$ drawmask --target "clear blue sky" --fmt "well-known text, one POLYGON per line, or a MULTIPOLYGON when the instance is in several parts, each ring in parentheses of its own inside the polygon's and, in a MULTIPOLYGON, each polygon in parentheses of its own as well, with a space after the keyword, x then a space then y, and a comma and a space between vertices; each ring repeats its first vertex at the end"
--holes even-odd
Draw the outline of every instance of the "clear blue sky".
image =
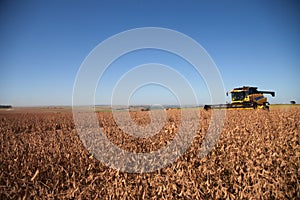
MULTIPOLYGON (((290 99, 300 103, 299 77, 300 71, 300 5, 298 1, 153 1, 70 1, 65 0, 55 1, 22 1, 8 0, 0 2, 0 104, 11 104, 15 106, 52 105, 71 105, 73 86, 78 69, 85 58, 94 47, 104 40, 113 35, 129 29, 143 27, 163 27, 179 31, 191 37, 205 48, 216 64, 223 78, 225 89, 229 90, 236 86, 249 85, 257 86, 261 89, 268 89, 276 91, 276 98, 269 97, 270 103, 289 103, 290 99)), ((110 91, 113 87, 113 82, 131 67, 148 62, 155 62, 172 65, 190 81, 196 91, 200 103, 207 103, 206 91, 202 92, 204 82, 193 75, 192 70, 183 68, 185 62, 166 53, 155 51, 143 51, 118 60, 104 78, 105 87, 96 94, 97 104, 107 103, 110 91)), ((157 86, 148 86, 136 92, 132 102, 139 103, 173 103, 171 92, 157 86)))

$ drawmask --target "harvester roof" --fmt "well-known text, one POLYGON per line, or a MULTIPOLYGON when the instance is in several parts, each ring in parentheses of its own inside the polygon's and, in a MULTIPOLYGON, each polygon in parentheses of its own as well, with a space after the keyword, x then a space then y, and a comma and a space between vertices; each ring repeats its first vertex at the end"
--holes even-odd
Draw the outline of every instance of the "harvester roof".
POLYGON ((275 96, 275 92, 269 91, 259 91, 258 92, 257 87, 248 86, 245 86, 241 87, 235 88, 232 90, 228 92, 230 93, 234 93, 247 92, 247 94, 256 94, 261 93, 261 94, 265 93, 266 94, 270 94, 274 97, 275 96))
POLYGON ((258 88, 256 87, 248 86, 245 86, 236 88, 232 89, 234 90, 240 90, 244 91, 252 89, 254 90, 258 88))
POLYGON ((242 87, 234 88, 234 89, 229 92, 231 93, 236 92, 251 91, 257 91, 257 87, 248 86, 244 86, 242 87))

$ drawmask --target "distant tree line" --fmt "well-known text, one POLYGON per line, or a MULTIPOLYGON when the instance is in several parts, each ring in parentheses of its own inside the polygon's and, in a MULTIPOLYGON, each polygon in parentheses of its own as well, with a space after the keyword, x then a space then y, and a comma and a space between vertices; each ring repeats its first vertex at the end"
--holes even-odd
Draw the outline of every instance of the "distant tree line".
POLYGON ((0 105, 0 108, 6 108, 4 109, 12 108, 12 106, 10 105, 0 105))

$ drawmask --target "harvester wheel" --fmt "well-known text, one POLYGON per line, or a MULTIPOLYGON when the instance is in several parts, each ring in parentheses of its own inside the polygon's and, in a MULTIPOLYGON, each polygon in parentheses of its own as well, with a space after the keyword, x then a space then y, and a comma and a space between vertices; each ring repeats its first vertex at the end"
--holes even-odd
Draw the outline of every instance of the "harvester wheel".
POLYGON ((263 109, 269 111, 269 106, 265 104, 264 103, 263 109))
POLYGON ((255 103, 253 103, 253 108, 256 109, 257 109, 257 104, 255 103))

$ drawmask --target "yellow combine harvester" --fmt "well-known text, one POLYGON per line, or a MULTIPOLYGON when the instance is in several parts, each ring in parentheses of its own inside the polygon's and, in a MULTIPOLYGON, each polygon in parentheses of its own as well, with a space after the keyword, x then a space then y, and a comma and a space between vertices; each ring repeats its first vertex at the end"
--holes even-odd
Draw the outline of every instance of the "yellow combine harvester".
POLYGON ((205 110, 214 109, 219 109, 223 108, 230 109, 239 109, 237 108, 245 109, 249 108, 258 109, 262 109, 269 110, 269 103, 266 97, 265 98, 263 94, 271 94, 273 98, 275 96, 275 92, 271 91, 259 91, 258 92, 257 87, 244 86, 239 88, 235 88, 227 93, 227 97, 229 92, 230 94, 231 92, 232 102, 229 104, 207 105, 203 106, 205 110))

